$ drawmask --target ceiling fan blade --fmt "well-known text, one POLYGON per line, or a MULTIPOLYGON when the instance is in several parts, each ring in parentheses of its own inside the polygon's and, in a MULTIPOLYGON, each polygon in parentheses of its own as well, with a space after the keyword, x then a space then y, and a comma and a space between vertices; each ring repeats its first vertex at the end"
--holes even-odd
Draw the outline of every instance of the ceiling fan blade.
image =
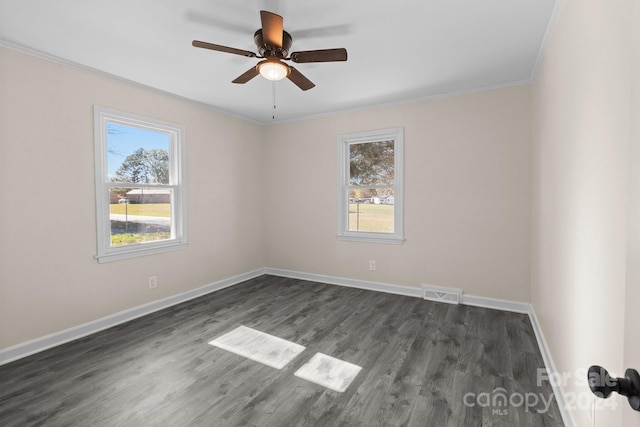
POLYGON ((291 66, 289 66, 290 72, 287 78, 295 84, 304 91, 308 90, 316 86, 315 84, 308 79, 301 73, 298 70, 291 66))
POLYGON ((210 43, 196 40, 193 40, 192 45, 195 47, 202 48, 228 53, 239 55, 247 57, 256 57, 257 55, 253 52, 234 48, 215 44, 210 43))
POLYGON ((336 49, 331 49, 313 50, 297 52, 293 52, 290 56, 291 60, 297 63, 326 62, 343 61, 347 61, 347 52, 345 48, 338 48, 336 49))
POLYGON ((282 16, 266 11, 260 11, 262 26, 262 34, 265 42, 274 47, 281 48, 283 41, 283 20, 282 16))
POLYGON ((259 73, 256 66, 251 68, 244 73, 232 81, 232 83, 243 84, 247 82, 258 75, 259 73))

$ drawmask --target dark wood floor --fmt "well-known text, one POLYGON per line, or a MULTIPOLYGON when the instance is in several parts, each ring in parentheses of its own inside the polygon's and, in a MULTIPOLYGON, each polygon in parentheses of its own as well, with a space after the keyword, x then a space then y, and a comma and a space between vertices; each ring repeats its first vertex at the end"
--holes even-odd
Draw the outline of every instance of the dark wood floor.
POLYGON ((55 426, 354 426, 554 426, 563 425, 555 399, 547 411, 542 403, 527 409, 524 398, 533 403, 533 394, 548 400, 553 394, 548 382, 538 388, 536 370, 544 366, 527 315, 473 307, 431 302, 413 298, 270 276, 263 276, 230 288, 193 300, 0 367, 0 426, 50 425, 55 426), (306 350, 280 371, 206 344, 212 339, 231 330, 241 324, 307 346, 306 350), (292 375, 318 351, 364 367, 344 394, 332 391, 292 375), (502 392, 510 402, 505 407, 496 396, 502 392))

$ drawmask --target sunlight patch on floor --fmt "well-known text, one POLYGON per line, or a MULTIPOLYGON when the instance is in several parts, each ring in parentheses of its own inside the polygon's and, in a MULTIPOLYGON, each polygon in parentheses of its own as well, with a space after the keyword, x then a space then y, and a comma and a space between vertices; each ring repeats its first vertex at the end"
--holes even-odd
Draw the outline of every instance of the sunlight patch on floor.
POLYGON ((234 353, 263 364, 277 369, 281 369, 291 361, 299 354, 305 350, 304 346, 270 335, 245 326, 239 326, 239 327, 209 342, 209 344, 234 353))
POLYGON ((338 392, 344 392, 355 378, 362 368, 354 364, 320 353, 316 353, 310 360, 297 371, 294 375, 298 377, 325 387, 338 392))

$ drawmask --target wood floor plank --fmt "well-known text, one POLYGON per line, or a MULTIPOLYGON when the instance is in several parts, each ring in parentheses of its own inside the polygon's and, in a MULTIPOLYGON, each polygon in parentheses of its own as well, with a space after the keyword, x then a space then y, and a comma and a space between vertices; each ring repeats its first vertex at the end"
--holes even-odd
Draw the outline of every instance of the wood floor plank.
POLYGON ((562 426, 560 412, 554 399, 548 408, 539 402, 535 407, 496 407, 477 401, 481 392, 491 396, 503 388, 507 393, 553 395, 549 383, 538 384, 537 370, 544 365, 527 315, 426 301, 421 299, 272 276, 261 276, 244 283, 180 304, 0 367, 0 426, 212 426, 425 426, 562 426), (208 342, 242 325, 303 345, 307 348, 280 371, 212 346, 208 342), (362 369, 342 394, 294 376, 296 371, 318 352, 359 365, 362 369))

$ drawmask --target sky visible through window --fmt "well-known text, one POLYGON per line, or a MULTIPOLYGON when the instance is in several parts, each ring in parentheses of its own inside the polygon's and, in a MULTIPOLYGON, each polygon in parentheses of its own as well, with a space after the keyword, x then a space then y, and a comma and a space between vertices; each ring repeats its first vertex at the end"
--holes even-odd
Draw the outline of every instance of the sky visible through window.
POLYGON ((107 158, 108 178, 111 179, 126 158, 139 148, 146 150, 155 149, 164 149, 168 154, 169 150, 170 134, 143 128, 124 125, 113 123, 107 123, 107 158))

